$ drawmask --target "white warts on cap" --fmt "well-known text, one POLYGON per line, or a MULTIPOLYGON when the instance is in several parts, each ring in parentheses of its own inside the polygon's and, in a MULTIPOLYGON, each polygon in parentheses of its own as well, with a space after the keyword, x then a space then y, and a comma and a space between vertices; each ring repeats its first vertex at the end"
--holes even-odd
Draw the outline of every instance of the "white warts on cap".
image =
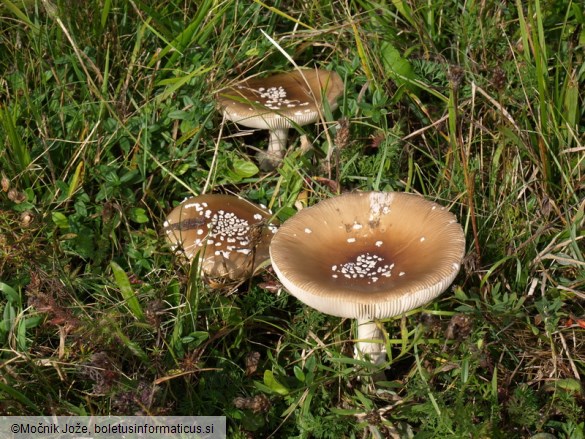
POLYGON ((385 215, 390 213, 390 209, 388 205, 392 200, 385 196, 385 193, 373 192, 369 194, 369 205, 370 209, 368 221, 372 223, 379 221, 381 213, 385 215))
POLYGON ((354 261, 349 261, 342 264, 335 264, 331 266, 331 270, 333 271, 332 278, 337 279, 340 274, 345 278, 350 279, 367 279, 369 283, 379 281, 379 276, 390 277, 391 275, 391 271, 394 265, 382 264, 384 258, 378 255, 367 252, 357 256, 354 261))
POLYGON ((268 108, 274 110, 280 110, 284 105, 288 108, 294 108, 301 105, 308 105, 308 102, 302 103, 298 100, 291 100, 287 99, 287 92, 285 88, 281 86, 276 87, 269 87, 267 90, 263 87, 258 88, 257 90, 260 94, 260 98, 264 99, 264 105, 268 108))
POLYGON ((267 260, 269 243, 277 229, 275 224, 269 224, 269 213, 254 204, 235 196, 216 194, 190 198, 174 209, 168 216, 164 224, 166 237, 175 248, 181 248, 182 253, 191 260, 200 252, 199 262, 204 275, 213 278, 229 278, 229 280, 242 280, 249 276, 267 260), (247 256, 254 254, 254 259, 247 256))

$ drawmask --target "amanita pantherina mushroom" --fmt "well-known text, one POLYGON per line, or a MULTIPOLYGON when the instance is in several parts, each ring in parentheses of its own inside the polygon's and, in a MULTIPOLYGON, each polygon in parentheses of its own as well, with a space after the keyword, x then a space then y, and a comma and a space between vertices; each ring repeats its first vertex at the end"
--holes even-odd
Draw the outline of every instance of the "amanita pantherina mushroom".
POLYGON ((271 213, 255 204, 235 196, 218 194, 211 194, 189 198, 173 209, 164 223, 165 236, 177 250, 182 252, 190 261, 199 253, 201 268, 206 279, 211 280, 241 281, 250 277, 269 260, 269 243, 277 227, 270 223, 271 213))
POLYGON ((343 92, 343 82, 337 73, 318 69, 296 70, 286 73, 277 74, 264 78, 254 78, 246 79, 223 91, 217 97, 219 105, 227 119, 246 127, 270 130, 270 139, 266 158, 268 166, 275 167, 282 159, 286 146, 289 128, 313 123, 318 120, 323 104, 323 99, 327 101, 331 110, 335 110, 337 106, 337 100, 343 92))
POLYGON ((358 320, 358 353, 369 355, 372 362, 379 364, 385 360, 385 350, 381 348, 382 331, 376 320, 397 316, 431 301, 449 286, 458 273, 465 249, 464 233, 455 216, 439 205, 414 194, 387 192, 367 192, 346 194, 323 201, 310 208, 304 209, 284 223, 274 236, 270 248, 270 254, 274 270, 286 289, 304 303, 326 314, 358 320))

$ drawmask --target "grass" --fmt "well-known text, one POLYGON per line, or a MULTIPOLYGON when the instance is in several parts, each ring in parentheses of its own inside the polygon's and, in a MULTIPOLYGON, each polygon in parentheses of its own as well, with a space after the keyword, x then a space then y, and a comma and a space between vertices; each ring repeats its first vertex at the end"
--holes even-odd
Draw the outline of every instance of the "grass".
POLYGON ((0 5, 0 412, 4 414, 167 414, 228 416, 228 437, 358 437, 531 437, 544 432, 559 438, 584 438, 585 398, 581 378, 585 373, 585 243, 584 9, 570 0, 524 2, 298 1, 252 2, 209 0, 195 2, 87 1, 72 9, 66 2, 1 0, 0 5), (450 207, 464 225, 468 244, 463 269, 450 290, 425 308, 382 322, 388 333, 389 367, 375 391, 358 378, 378 372, 352 358, 352 322, 321 315, 280 290, 270 269, 228 296, 205 288, 196 269, 181 265, 159 234, 166 214, 184 197, 204 191, 235 193, 272 207, 282 221, 302 207, 347 190, 414 191, 450 207), (301 152, 297 134, 281 168, 269 173, 260 172, 254 161, 255 149, 266 148, 266 133, 243 133, 220 117, 213 100, 214 92, 246 75, 293 68, 290 59, 299 65, 336 69, 347 85, 338 110, 317 127, 304 128, 313 149, 301 152))

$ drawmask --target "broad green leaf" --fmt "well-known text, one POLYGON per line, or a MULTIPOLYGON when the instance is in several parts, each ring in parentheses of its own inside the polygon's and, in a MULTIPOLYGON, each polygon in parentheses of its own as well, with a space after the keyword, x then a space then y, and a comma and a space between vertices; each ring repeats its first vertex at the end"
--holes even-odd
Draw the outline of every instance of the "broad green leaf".
POLYGON ((264 373, 264 384, 268 387, 274 392, 284 396, 285 395, 289 394, 289 390, 286 387, 276 380, 272 371, 267 369, 264 373))
POLYGON ((411 91, 417 88, 411 81, 416 79, 412 66, 408 60, 401 55, 401 54, 390 42, 384 41, 380 45, 382 63, 386 73, 398 86, 404 86, 411 91))
POLYGON ((306 377, 305 376, 305 375, 300 367, 295 365, 293 369, 295 376, 300 382, 305 382, 306 377))
POLYGON ((61 229, 68 229, 69 227, 69 223, 67 218, 63 213, 59 212, 52 212, 52 220, 56 226, 60 228, 61 229))
POLYGON ((20 296, 16 290, 7 284, 0 282, 0 291, 3 292, 8 302, 17 304, 20 303, 20 296))
POLYGON ((117 263, 112 261, 109 265, 112 269, 116 283, 117 284, 121 294, 129 308, 136 318, 140 320, 144 319, 144 315, 139 302, 133 290, 128 277, 122 268, 117 263))
POLYGON ((258 167, 252 162, 247 160, 239 159, 241 158, 236 158, 233 162, 234 171, 242 178, 247 178, 256 175, 259 171, 258 167))
POLYGON ((200 346, 201 344, 209 338, 209 333, 205 331, 196 331, 192 332, 188 335, 182 338, 182 340, 181 340, 183 344, 193 344, 192 348, 200 346))
POLYGON ((583 391, 581 382, 575 379, 571 378, 567 378, 565 379, 559 379, 551 383, 551 387, 553 384, 555 388, 560 388, 566 391, 571 392, 578 394, 582 394, 583 391))
POLYGON ((129 216, 131 220, 137 223, 142 224, 149 222, 149 219, 146 213, 146 210, 142 208, 131 208, 129 211, 129 216))

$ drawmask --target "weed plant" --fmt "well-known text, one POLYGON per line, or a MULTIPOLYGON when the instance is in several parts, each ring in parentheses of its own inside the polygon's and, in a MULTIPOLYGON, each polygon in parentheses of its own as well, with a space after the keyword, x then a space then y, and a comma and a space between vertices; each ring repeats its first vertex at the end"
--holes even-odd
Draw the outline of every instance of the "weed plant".
POLYGON ((4 414, 106 415, 117 414, 226 415, 229 437, 353 438, 362 437, 584 437, 585 313, 585 101, 585 12, 582 3, 568 0, 505 1, 247 1, 198 0, 194 2, 94 0, 72 3, 60 0, 0 0, 0 412, 4 414), (370 387, 367 378, 380 372, 352 357, 352 321, 325 316, 306 307, 282 290, 271 270, 231 291, 211 290, 203 284, 195 266, 185 266, 160 237, 165 215, 185 197, 204 192, 234 193, 271 207, 281 221, 299 209, 346 190, 414 191, 451 208, 465 228, 468 246, 462 270, 451 289, 425 308, 382 322, 388 333, 385 379, 370 387), (284 163, 275 171, 261 173, 253 156, 266 147, 265 132, 249 133, 223 120, 214 103, 214 93, 248 75, 291 69, 296 65, 337 70, 347 86, 338 109, 317 125, 295 133, 284 163))

